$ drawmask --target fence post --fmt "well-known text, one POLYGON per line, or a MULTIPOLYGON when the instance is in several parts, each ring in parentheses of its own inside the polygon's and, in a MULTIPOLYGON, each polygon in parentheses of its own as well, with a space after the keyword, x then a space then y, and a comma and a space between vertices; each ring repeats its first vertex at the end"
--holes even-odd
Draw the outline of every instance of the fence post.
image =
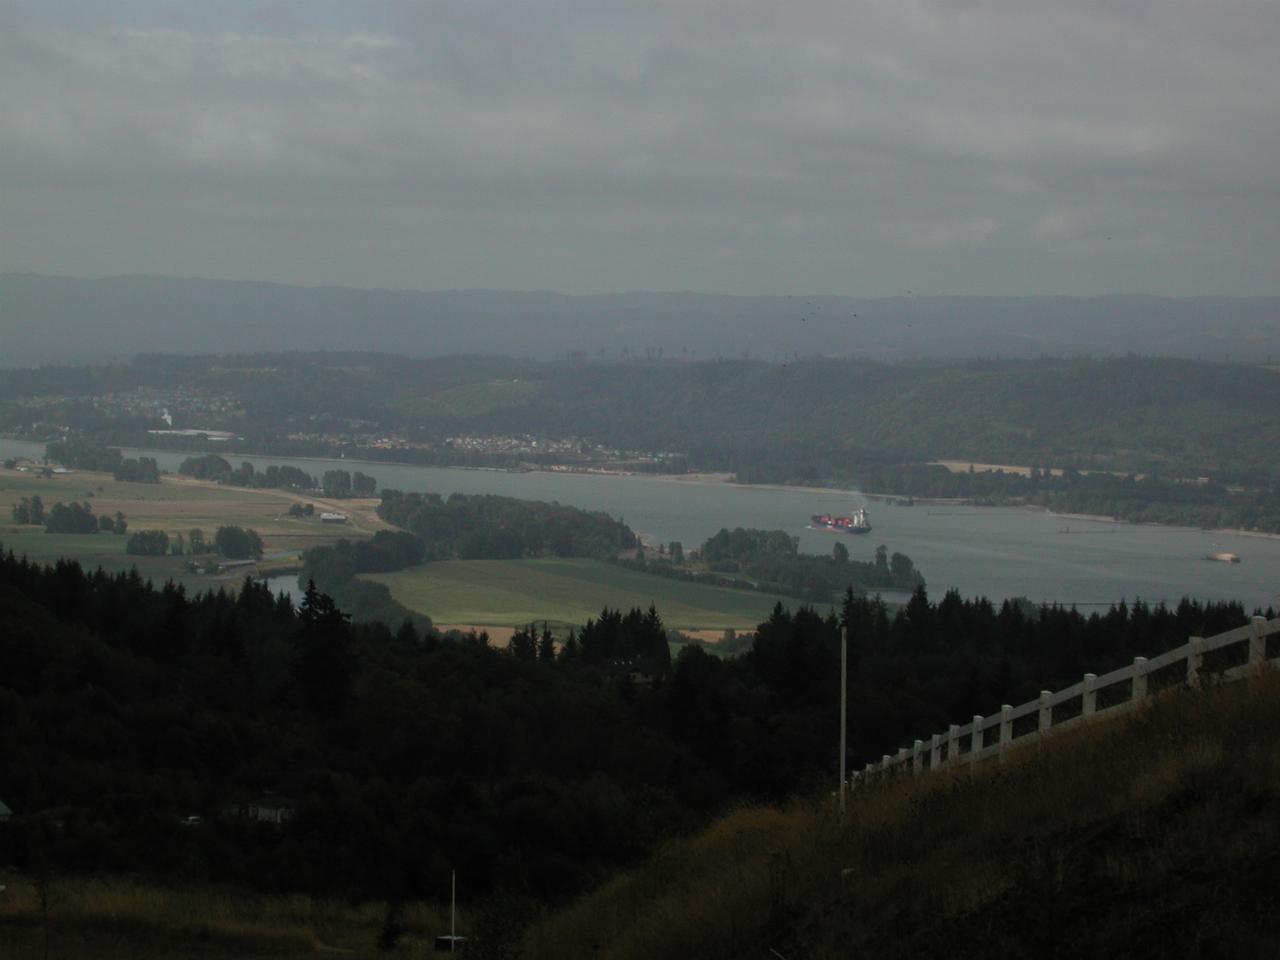
POLYGON ((941 756, 944 739, 943 735, 936 733, 931 736, 930 757, 930 771, 937 771, 942 765, 942 760, 941 756))
POLYGON ((950 724, 948 730, 947 765, 953 765, 958 761, 959 725, 955 724, 950 724))
POLYGON ((1008 704, 1002 704, 1001 708, 999 733, 1000 737, 999 746, 999 751, 1002 755, 1008 750, 1012 740, 1012 723, 1011 716, 1012 706, 1008 704))
POLYGON ((1083 678, 1082 707, 1082 716, 1089 716, 1095 713, 1096 709, 1096 698, 1095 685, 1097 677, 1092 673, 1086 673, 1083 678))
POLYGON ((1131 702, 1135 703, 1148 697, 1148 683, 1147 658, 1140 656, 1135 656, 1133 663, 1133 672, 1131 702))
POLYGON ((1187 668, 1187 685, 1193 688, 1200 686, 1200 672, 1203 665, 1203 651, 1204 637, 1191 636, 1188 643, 1187 668))
POLYGON ((1052 692, 1047 690, 1041 690, 1039 696, 1038 725, 1038 731, 1041 737, 1047 735, 1052 726, 1052 708, 1050 702, 1052 696, 1052 692))
POLYGON ((1251 620, 1252 631, 1249 642, 1249 664, 1253 665, 1265 662, 1266 658, 1266 638, 1264 632, 1266 618, 1261 616, 1253 616, 1251 620))
POLYGON ((908 765, 910 761, 910 748, 904 747, 900 747, 897 758, 897 766, 902 767, 908 765))
POLYGON ((887 776, 891 773, 891 768, 890 766, 892 759, 891 755, 886 754, 882 756, 882 760, 880 766, 880 772, 882 777, 887 776))
POLYGON ((917 775, 923 772, 923 741, 920 739, 914 739, 911 753, 911 762, 912 772, 917 775))
POLYGON ((974 715, 972 722, 971 750, 969 757, 971 763, 976 763, 978 759, 979 754, 983 748, 983 735, 981 729, 981 725, 984 718, 980 715, 974 715))

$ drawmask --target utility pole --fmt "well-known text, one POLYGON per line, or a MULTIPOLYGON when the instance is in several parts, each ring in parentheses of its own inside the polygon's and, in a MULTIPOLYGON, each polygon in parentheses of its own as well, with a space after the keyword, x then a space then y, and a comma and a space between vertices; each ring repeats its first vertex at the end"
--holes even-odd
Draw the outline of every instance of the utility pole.
POLYGON ((846 778, 847 693, 847 625, 843 625, 841 629, 840 703, 839 762, 839 810, 842 817, 845 810, 846 778))

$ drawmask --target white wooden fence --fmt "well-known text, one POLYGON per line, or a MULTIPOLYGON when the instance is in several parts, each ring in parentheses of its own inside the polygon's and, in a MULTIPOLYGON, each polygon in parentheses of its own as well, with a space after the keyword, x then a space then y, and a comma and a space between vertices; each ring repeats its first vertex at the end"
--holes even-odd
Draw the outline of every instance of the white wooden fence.
POLYGON ((1042 691, 1037 699, 1018 706, 1002 705, 999 715, 975 716, 969 724, 951 725, 946 733, 934 733, 929 740, 915 740, 912 747, 902 747, 896 756, 885 754, 881 762, 870 764, 850 776, 853 783, 874 781, 897 773, 921 773, 927 770, 978 762, 1005 752, 1021 739, 1048 736, 1105 712, 1111 716, 1133 708, 1147 697, 1177 685, 1196 687, 1207 677, 1238 679, 1269 660, 1280 659, 1280 642, 1269 642, 1271 636, 1280 641, 1280 618, 1269 620, 1259 616, 1246 625, 1209 638, 1191 637, 1187 644, 1151 659, 1136 657, 1132 664, 1100 676, 1085 674, 1082 681, 1058 692, 1042 691))

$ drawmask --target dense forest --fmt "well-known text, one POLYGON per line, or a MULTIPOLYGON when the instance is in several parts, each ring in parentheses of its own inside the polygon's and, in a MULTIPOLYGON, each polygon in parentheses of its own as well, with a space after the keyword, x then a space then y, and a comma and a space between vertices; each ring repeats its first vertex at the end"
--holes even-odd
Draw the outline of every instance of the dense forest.
MULTIPOLYGON (((1220 479, 1273 478, 1274 464, 1267 454, 1280 438, 1280 377, 1267 366, 1154 358, 999 360, 891 364, 853 359, 796 359, 784 364, 750 360, 684 362, 665 360, 531 362, 490 356, 414 360, 386 355, 296 353, 197 358, 149 356, 123 367, 9 370, 0 389, 5 428, 17 429, 36 415, 91 431, 111 418, 101 398, 131 391, 187 391, 178 422, 236 430, 249 445, 275 439, 284 447, 307 447, 307 435, 335 442, 368 429, 405 430, 427 441, 460 434, 526 434, 576 438, 620 448, 686 453, 693 469, 743 469, 799 452, 793 478, 834 476, 849 465, 950 459, 1190 476, 1226 472, 1220 479), (62 398, 65 403, 36 403, 40 397, 62 398)), ((119 410, 119 432, 137 439, 137 418, 119 410)), ((152 442, 185 443, 184 438, 156 438, 152 442)))
MULTIPOLYGON (((229 882, 259 889, 299 890, 367 897, 440 896, 450 867, 460 869, 476 892, 501 884, 552 901, 590 886, 668 837, 746 798, 777 800, 830 782, 835 768, 839 619, 778 606, 743 655, 728 660, 691 645, 670 661, 663 655, 660 611, 604 611, 561 648, 536 642, 498 651, 474 639, 450 643, 415 625, 357 624, 314 587, 298 607, 248 579, 238 591, 189 595, 179 586, 156 587, 132 574, 87 573, 73 561, 46 568, 0 553, 0 796, 17 814, 0 832, 0 856, 22 869, 135 872, 229 882), (245 812, 264 797, 290 813, 281 823, 265 823, 245 812)), ((1234 604, 1121 605, 1101 614, 963 599, 952 592, 933 603, 922 588, 893 616, 879 601, 847 597, 842 614, 850 629, 851 761, 856 765, 947 724, 1108 668, 1244 622, 1246 612, 1234 604)))
POLYGON ((424 543, 425 559, 504 559, 543 555, 607 558, 639 544, 634 533, 624 522, 599 511, 588 511, 558 504, 492 495, 450 494, 446 499, 435 493, 424 494, 385 490, 377 512, 382 520, 418 535, 424 543))

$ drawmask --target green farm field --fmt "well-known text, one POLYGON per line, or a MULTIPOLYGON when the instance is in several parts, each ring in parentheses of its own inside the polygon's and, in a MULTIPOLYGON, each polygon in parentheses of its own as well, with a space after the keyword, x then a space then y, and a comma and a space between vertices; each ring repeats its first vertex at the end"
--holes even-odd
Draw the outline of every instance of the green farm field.
POLYGON ((174 476, 164 476, 159 484, 115 481, 110 474, 80 471, 43 478, 33 473, 0 468, 0 546, 45 564, 61 558, 74 559, 87 567, 118 571, 136 567, 143 576, 159 582, 171 578, 197 590, 240 581, 246 570, 215 576, 194 575, 186 572, 186 556, 142 557, 125 554, 126 536, 103 533, 88 535, 46 533, 42 527, 12 523, 12 507, 24 497, 39 495, 47 510, 56 502, 87 502, 96 515, 124 513, 130 532, 152 529, 164 530, 172 537, 199 527, 210 540, 219 526, 237 525, 254 529, 262 536, 265 552, 262 567, 296 564, 301 549, 331 543, 340 537, 360 538, 384 526, 373 512, 373 500, 332 501, 285 491, 236 488, 174 476), (317 520, 290 518, 286 512, 294 502, 314 502, 318 511, 331 510, 348 514, 351 524, 322 526, 317 520))
POLYGON ((672 580, 588 559, 439 561, 392 573, 368 575, 367 579, 388 585, 396 601, 430 616, 438 624, 483 627, 515 627, 542 620, 559 627, 582 624, 587 618, 598 616, 604 606, 625 609, 655 605, 667 626, 686 632, 752 629, 769 615, 776 601, 793 608, 800 602, 792 598, 672 580))

